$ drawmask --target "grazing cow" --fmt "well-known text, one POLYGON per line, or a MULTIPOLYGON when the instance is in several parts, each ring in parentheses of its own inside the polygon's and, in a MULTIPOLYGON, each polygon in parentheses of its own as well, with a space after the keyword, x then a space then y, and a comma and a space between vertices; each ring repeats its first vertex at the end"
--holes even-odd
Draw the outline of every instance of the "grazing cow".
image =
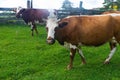
MULTIPOLYGON (((69 44, 70 52, 70 63, 67 67, 67 69, 71 69, 73 65, 73 60, 76 52, 77 50, 80 55, 82 60, 82 63, 85 64, 86 62, 83 54, 81 48, 80 50, 80 46, 84 45, 89 46, 99 46, 106 43, 107 42, 113 43, 117 41, 119 44, 120 40, 120 15, 118 14, 116 14, 111 15, 101 15, 83 16, 72 16, 64 18, 59 21, 54 17, 54 18, 49 16, 48 20, 47 21, 46 27, 48 32, 47 37, 47 43, 50 44, 54 44, 56 39, 61 45, 65 45, 65 43, 67 43, 69 44), (112 18, 115 17, 115 19, 112 18)), ((111 50, 108 57, 104 62, 104 63, 108 63, 112 57, 116 50, 116 44, 110 44, 112 45, 111 50)))
POLYGON ((34 29, 38 35, 38 33, 37 28, 35 23, 38 22, 39 23, 43 23, 45 18, 46 20, 49 14, 49 11, 45 9, 22 9, 18 12, 17 10, 18 13, 16 15, 17 18, 22 18, 25 22, 26 24, 31 25, 32 37, 33 35, 34 29))

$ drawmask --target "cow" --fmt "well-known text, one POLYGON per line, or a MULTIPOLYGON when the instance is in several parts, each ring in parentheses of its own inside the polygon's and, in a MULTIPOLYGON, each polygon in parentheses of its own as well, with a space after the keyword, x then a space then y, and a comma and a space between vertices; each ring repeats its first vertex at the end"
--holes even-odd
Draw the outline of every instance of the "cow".
POLYGON ((55 39, 56 40, 62 45, 69 44, 70 52, 70 62, 68 66, 67 65, 67 69, 71 69, 73 66, 73 60, 76 52, 77 50, 80 55, 82 60, 83 65, 84 63, 85 65, 86 61, 82 51, 80 47, 83 45, 88 46, 100 46, 108 42, 109 42, 111 46, 111 50, 108 57, 106 58, 104 62, 105 64, 110 62, 110 60, 114 54, 116 50, 116 43, 120 43, 120 15, 118 14, 115 14, 111 15, 90 15, 92 16, 87 15, 79 16, 81 15, 75 16, 69 16, 60 20, 54 17, 54 18, 49 16, 46 26, 47 30, 47 43, 51 45, 55 43, 55 39), (114 20, 113 18, 114 16, 114 20))
POLYGON ((46 21, 43 19, 47 19, 48 15, 49 15, 49 11, 46 9, 35 9, 29 8, 31 9, 20 8, 20 10, 19 11, 15 11, 17 12, 16 15, 17 18, 22 18, 25 22, 26 24, 31 25, 32 36, 35 34, 33 34, 35 29, 36 33, 37 35, 38 33, 36 23, 42 23, 46 21))

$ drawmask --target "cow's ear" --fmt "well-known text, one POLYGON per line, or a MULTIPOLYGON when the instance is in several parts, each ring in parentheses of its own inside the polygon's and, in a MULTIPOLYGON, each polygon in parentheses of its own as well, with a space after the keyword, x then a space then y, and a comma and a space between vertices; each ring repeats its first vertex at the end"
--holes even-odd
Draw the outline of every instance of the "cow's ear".
POLYGON ((68 26, 68 22, 63 22, 59 24, 59 27, 62 28, 64 28, 67 24, 68 26))
POLYGON ((23 12, 27 9, 23 9, 21 11, 23 12))

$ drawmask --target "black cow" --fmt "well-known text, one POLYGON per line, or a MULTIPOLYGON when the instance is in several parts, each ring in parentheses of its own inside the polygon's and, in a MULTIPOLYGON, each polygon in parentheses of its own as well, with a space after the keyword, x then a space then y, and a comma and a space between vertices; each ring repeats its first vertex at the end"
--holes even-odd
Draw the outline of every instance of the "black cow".
POLYGON ((38 23, 43 23, 45 18, 46 20, 49 14, 49 11, 46 9, 21 9, 16 15, 17 18, 22 18, 25 22, 26 24, 31 25, 32 37, 33 35, 34 29, 38 35, 38 33, 37 28, 35 23, 37 22, 38 23))

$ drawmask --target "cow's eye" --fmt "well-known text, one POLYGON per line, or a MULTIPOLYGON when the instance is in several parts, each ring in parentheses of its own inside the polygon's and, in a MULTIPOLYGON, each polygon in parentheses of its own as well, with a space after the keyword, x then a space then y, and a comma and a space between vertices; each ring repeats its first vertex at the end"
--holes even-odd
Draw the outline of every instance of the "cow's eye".
POLYGON ((60 26, 58 27, 63 28, 67 25, 68 25, 68 22, 64 22, 58 25, 60 26))
POLYGON ((59 27, 57 27, 56 26, 55 31, 59 29, 59 27))

